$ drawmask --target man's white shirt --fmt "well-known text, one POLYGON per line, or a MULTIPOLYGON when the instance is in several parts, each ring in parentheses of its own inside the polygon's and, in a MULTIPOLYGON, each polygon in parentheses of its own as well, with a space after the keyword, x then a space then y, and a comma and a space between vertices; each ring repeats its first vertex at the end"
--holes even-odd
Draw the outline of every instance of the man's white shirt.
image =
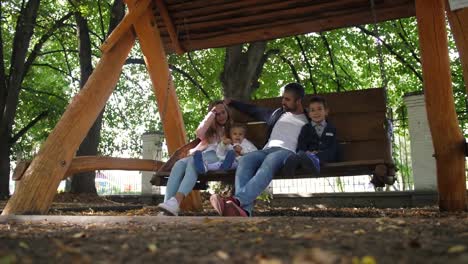
POLYGON ((299 134, 302 128, 308 121, 304 114, 294 114, 290 112, 286 112, 280 117, 274 126, 271 134, 269 140, 265 146, 264 149, 275 147, 279 147, 287 149, 296 152, 299 134))

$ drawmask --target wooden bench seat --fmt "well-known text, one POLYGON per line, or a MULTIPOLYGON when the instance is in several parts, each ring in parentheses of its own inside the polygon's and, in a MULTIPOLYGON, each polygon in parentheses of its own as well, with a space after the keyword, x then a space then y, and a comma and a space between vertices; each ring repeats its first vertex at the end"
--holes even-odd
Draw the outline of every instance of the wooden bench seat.
MULTIPOLYGON (((311 175, 298 170, 295 175, 284 176, 279 173, 274 179, 310 178, 342 176, 373 175, 373 184, 382 188, 385 184, 393 184, 395 177, 395 166, 391 154, 390 126, 385 114, 387 110, 384 90, 380 87, 371 89, 335 93, 319 94, 327 99, 330 108, 329 119, 337 128, 337 138, 339 142, 341 158, 339 162, 324 164, 319 175, 311 175)), ((243 114, 233 110, 233 118, 236 122, 245 123, 247 127, 247 137, 260 149, 266 141, 266 125, 243 114)), ((160 169, 153 177, 151 181, 153 185, 165 185, 172 166, 179 159, 187 156, 189 150, 198 144, 199 140, 197 139, 177 150, 174 154, 160 169)), ((229 171, 211 171, 198 177, 202 187, 209 181, 234 182, 234 170, 229 171)), ((254 100, 250 102, 263 107, 268 107, 274 109, 281 105, 281 97, 274 98, 254 100)), ((308 107, 308 102, 312 95, 306 95, 303 106, 308 107)))

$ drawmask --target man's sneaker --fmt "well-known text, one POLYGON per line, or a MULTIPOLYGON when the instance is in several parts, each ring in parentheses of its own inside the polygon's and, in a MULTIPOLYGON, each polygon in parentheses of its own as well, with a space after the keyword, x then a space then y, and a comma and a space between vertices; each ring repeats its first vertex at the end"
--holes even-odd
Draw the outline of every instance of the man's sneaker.
POLYGON ((175 197, 171 197, 171 198, 164 202, 159 204, 158 207, 160 209, 166 213, 166 214, 174 216, 178 216, 178 213, 180 209, 179 206, 179 204, 176 198, 175 197))
POLYGON ((195 151, 193 157, 195 169, 198 174, 203 174, 206 172, 205 165, 203 159, 202 152, 200 151, 195 151))
POLYGON ((222 161, 221 168, 223 170, 227 170, 231 169, 232 166, 234 161, 235 161, 236 155, 235 151, 233 150, 229 150, 231 151, 228 151, 223 162, 222 161))
POLYGON ((303 152, 301 152, 297 154, 299 157, 300 163, 302 168, 304 168, 308 173, 319 174, 320 172, 320 165, 318 157, 314 154, 307 153, 303 152))
POLYGON ((220 216, 223 216, 225 205, 225 200, 221 195, 217 194, 213 194, 210 198, 210 202, 213 207, 220 216))
POLYGON ((248 217, 248 215, 246 211, 240 207, 239 201, 238 200, 234 198, 234 200, 230 200, 226 201, 225 205, 224 212, 223 216, 238 217, 248 217))

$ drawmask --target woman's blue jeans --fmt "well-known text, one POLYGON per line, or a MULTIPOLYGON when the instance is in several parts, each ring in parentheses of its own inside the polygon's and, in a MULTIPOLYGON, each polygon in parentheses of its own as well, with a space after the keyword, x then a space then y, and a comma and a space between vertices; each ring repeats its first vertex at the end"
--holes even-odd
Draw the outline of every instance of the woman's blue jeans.
MULTIPOLYGON (((197 181, 198 175, 195 169, 193 158, 193 155, 185 158, 178 160, 174 165, 172 169, 167 183, 165 196, 164 200, 166 201, 172 197, 174 197, 177 192, 183 193, 186 196, 191 192, 197 181)), ((212 163, 219 160, 217 156, 215 151, 208 151, 202 153, 204 161, 208 163, 212 163)))
POLYGON ((240 201, 242 208, 252 215, 253 202, 266 188, 270 183, 274 175, 283 167, 285 159, 295 153, 289 150, 277 147, 251 152, 240 158, 238 167, 237 168, 235 176, 235 197, 240 201))

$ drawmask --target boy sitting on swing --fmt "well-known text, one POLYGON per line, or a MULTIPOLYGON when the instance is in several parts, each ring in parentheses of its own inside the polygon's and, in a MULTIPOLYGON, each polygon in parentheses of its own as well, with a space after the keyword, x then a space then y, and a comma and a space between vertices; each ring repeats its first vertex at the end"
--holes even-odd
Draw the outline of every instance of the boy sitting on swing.
POLYGON ((303 168, 307 173, 316 174, 320 174, 320 165, 329 162, 338 161, 338 144, 336 136, 336 130, 335 126, 326 120, 329 110, 326 100, 322 97, 318 96, 313 96, 309 102, 308 115, 310 121, 303 126, 299 135, 298 140, 297 153, 290 156, 285 160, 285 164, 283 168, 283 173, 286 175, 294 175, 297 168, 303 168))

